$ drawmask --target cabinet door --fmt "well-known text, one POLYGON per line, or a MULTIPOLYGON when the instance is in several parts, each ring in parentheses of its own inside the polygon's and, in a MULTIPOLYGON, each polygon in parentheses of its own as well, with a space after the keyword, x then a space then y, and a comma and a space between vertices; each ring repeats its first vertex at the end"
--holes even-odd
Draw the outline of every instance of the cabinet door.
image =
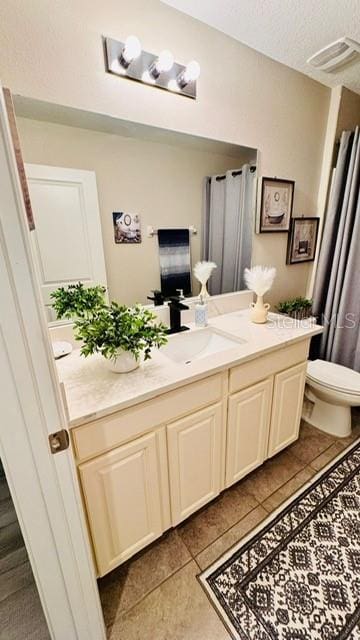
POLYGON ((170 493, 172 524, 176 525, 220 493, 221 475, 222 404, 220 403, 190 415, 167 426, 170 485, 170 493))
POLYGON ((263 463, 265 458, 268 438, 271 412, 272 377, 263 381, 229 397, 226 463, 226 486, 228 487, 263 463))
POLYGON ((157 538, 162 532, 162 501, 160 467, 158 457, 159 448, 157 442, 160 433, 150 433, 79 466, 82 485, 92 537, 99 574, 103 575, 157 538))
POLYGON ((272 413, 268 451, 268 457, 271 457, 290 444, 298 438, 304 392, 307 362, 303 362, 280 373, 275 376, 272 413))

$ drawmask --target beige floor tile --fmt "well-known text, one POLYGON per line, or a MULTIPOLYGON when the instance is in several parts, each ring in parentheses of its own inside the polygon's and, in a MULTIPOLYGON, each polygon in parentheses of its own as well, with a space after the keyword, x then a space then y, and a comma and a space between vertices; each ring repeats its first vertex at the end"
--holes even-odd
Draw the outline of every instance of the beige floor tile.
POLYGON ((292 453, 301 461, 306 464, 308 464, 318 456, 325 450, 330 447, 335 440, 334 437, 319 430, 303 422, 300 430, 299 439, 287 449, 292 453))
POLYGON ((300 460, 287 450, 281 453, 267 461, 243 481, 243 487, 250 493, 261 503, 282 486, 305 466, 300 460))
POLYGON ((279 505, 290 497, 304 485, 317 472, 309 466, 303 469, 281 487, 262 503, 266 510, 270 512, 279 507, 279 505))
POLYGON ((196 556, 196 560, 201 569, 205 569, 227 551, 234 545, 241 541, 241 539, 260 523, 268 514, 266 510, 260 505, 259 505, 213 543, 196 556))
POLYGON ((224 492, 220 497, 178 527, 179 533, 191 553, 194 557, 253 509, 258 503, 256 499, 242 488, 241 483, 224 492))
POLYGON ((99 589, 106 626, 111 625, 118 614, 129 609, 167 578, 189 561, 191 557, 186 547, 175 530, 167 534, 140 554, 99 580, 99 589))
POLYGON ((155 590, 128 612, 117 619, 109 634, 109 640, 230 640, 230 637, 196 578, 199 570, 195 562, 191 561, 155 590))
POLYGON ((342 441, 338 441, 333 443, 330 447, 311 462, 310 464, 316 471, 320 470, 328 464, 338 455, 343 452, 348 445, 342 441))

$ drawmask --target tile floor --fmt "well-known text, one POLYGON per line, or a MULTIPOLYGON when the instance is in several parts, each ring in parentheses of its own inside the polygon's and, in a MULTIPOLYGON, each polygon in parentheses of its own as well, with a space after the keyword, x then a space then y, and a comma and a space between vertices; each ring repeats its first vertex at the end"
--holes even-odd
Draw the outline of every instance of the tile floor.
POLYGON ((302 423, 299 440, 228 490, 207 506, 132 559, 100 580, 99 585, 109 640, 226 640, 230 637, 195 577, 245 535, 360 435, 360 412, 353 413, 353 434, 348 438, 339 440, 302 423))

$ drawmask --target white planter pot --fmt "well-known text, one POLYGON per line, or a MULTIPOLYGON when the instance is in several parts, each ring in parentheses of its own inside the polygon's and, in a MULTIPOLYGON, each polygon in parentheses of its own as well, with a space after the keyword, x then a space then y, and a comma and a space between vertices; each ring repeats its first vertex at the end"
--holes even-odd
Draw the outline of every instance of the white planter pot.
POLYGON ((127 373, 134 370, 139 367, 139 362, 132 353, 120 349, 118 352, 116 357, 112 359, 108 359, 104 358, 106 362, 107 366, 112 372, 119 373, 127 373))
POLYGON ((250 318, 252 322, 257 323, 266 323, 267 321, 268 311, 271 306, 267 303, 264 304, 262 296, 257 296, 256 303, 252 302, 250 305, 251 310, 250 314, 250 318))

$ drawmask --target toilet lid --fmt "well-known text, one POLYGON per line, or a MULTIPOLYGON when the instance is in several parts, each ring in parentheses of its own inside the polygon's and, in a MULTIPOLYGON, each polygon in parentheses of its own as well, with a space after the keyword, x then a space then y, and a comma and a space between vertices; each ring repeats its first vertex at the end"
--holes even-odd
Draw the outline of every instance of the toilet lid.
POLYGON ((331 388, 349 393, 358 394, 360 395, 360 373, 341 365, 317 359, 319 360, 309 361, 307 367, 307 377, 315 382, 331 388))

